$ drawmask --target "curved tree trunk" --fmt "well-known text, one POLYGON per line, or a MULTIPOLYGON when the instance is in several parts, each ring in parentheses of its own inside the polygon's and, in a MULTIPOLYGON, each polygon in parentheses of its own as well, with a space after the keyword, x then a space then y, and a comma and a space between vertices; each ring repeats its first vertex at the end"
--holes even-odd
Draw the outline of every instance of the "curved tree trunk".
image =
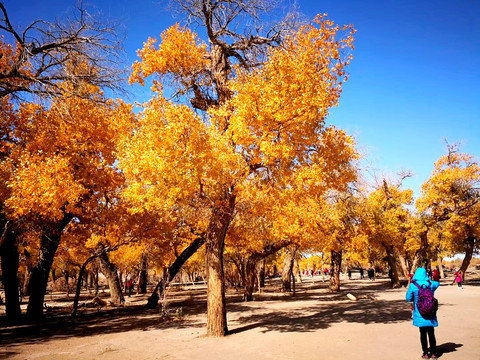
POLYGON ((158 302, 162 293, 163 289, 167 287, 179 271, 183 265, 205 242, 205 236, 200 236, 195 239, 188 247, 184 249, 180 255, 173 263, 168 269, 168 276, 166 280, 165 285, 163 279, 158 282, 155 288, 152 293, 148 299, 146 307, 148 309, 154 308, 158 306, 158 302))
POLYGON ((32 267, 31 276, 29 284, 29 290, 30 296, 27 308, 27 317, 31 320, 37 320, 43 316, 43 311, 44 297, 46 292, 48 280, 54 257, 60 243, 62 233, 72 218, 72 215, 65 215, 63 220, 55 224, 51 224, 49 231, 41 236, 40 250, 36 264, 32 267))
POLYGON ((207 286, 207 335, 214 336, 224 336, 228 332, 226 314, 225 289, 225 281, 223 267, 223 261, 224 241, 229 224, 233 216, 236 198, 233 194, 229 193, 224 200, 222 205, 214 209, 205 237, 206 241, 206 264, 207 286))
POLYGON ((331 273, 329 286, 329 290, 332 292, 339 292, 340 290, 340 276, 342 257, 342 249, 338 252, 333 250, 331 252, 331 273))
POLYGON ((8 229, 6 229, 0 249, 2 274, 5 293, 6 316, 8 323, 18 323, 21 316, 21 311, 19 297, 19 285, 17 275, 19 264, 19 255, 16 243, 16 238, 14 233, 8 229))
POLYGON ((79 274, 78 280, 76 285, 76 289, 73 306, 72 316, 75 317, 77 312, 79 299, 81 290, 81 280, 88 264, 93 260, 99 256, 100 255, 95 255, 90 257, 82 264, 82 265, 80 269, 79 274))
POLYGON ((471 261, 475 247, 476 243, 476 239, 474 237, 470 237, 466 239, 465 244, 465 256, 461 265, 460 270, 462 274, 462 278, 464 282, 465 279, 465 274, 471 261))
POLYGON ((393 245, 385 245, 384 243, 384 247, 387 255, 387 259, 389 266, 391 270, 391 283, 393 288, 397 288, 401 287, 399 279, 398 272, 396 264, 396 260, 394 254, 394 250, 393 245))
POLYGON ((293 271, 294 261, 296 250, 297 250, 295 246, 292 246, 285 249, 285 253, 284 258, 282 276, 282 291, 285 292, 290 292, 292 291, 291 284, 291 279, 293 271))
POLYGON ((102 272, 107 279, 109 285, 110 293, 110 301, 115 305, 119 305, 125 302, 124 296, 123 294, 118 275, 117 270, 114 264, 110 262, 107 252, 103 252, 99 257, 102 272))

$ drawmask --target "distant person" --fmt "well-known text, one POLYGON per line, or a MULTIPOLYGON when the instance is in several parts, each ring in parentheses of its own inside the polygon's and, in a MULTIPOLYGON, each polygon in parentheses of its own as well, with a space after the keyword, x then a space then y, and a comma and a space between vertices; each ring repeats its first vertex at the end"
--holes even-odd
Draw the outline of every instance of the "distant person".
POLYGON ((363 268, 360 268, 360 279, 364 279, 364 272, 363 268))
POLYGON ((412 280, 413 276, 414 275, 410 272, 409 271, 408 278, 408 284, 410 284, 412 280))
POLYGON ((462 289, 462 280, 463 280, 462 276, 462 272, 459 270, 457 270, 455 274, 455 282, 456 282, 459 289, 462 289))
POLYGON ((129 279, 126 284, 128 293, 128 297, 130 297, 133 291, 134 287, 133 281, 130 279, 129 279))
POLYGON ((432 298, 434 292, 439 286, 439 282, 429 280, 427 272, 425 268, 418 268, 415 273, 409 286, 406 295, 406 300, 414 303, 413 318, 413 325, 419 328, 420 332, 420 340, 423 353, 421 357, 423 359, 437 359, 436 342, 434 328, 438 326, 437 316, 435 311, 429 315, 422 315, 419 309, 419 305, 421 310, 423 307, 421 302, 419 303, 419 298, 420 288, 430 288, 432 292, 432 298), (430 353, 429 350, 428 344, 430 344, 430 353), (428 336, 428 342, 427 339, 427 334, 428 336))
POLYGON ((375 275, 375 270, 373 268, 369 268, 367 272, 369 280, 374 281, 375 275))
POLYGON ((440 274, 437 268, 436 267, 433 271, 432 276, 432 280, 438 282, 440 281, 440 274))
POLYGON ((348 272, 348 277, 351 281, 352 272, 351 269, 348 269, 347 274, 348 272))

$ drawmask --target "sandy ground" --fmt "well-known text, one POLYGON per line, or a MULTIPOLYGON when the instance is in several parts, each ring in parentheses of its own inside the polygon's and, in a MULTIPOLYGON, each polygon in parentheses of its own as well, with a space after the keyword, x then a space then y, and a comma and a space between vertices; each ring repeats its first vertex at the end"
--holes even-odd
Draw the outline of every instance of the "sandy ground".
MULTIPOLYGON (((172 291, 168 295, 173 302, 169 306, 172 316, 170 320, 162 319, 158 310, 142 310, 131 306, 112 312, 104 310, 94 315, 84 314, 78 318, 53 319, 42 324, 16 327, 0 327, 0 359, 124 359, 187 359, 191 360, 284 359, 352 359, 420 359, 421 351, 418 329, 412 326, 409 304, 404 300, 406 289, 389 289, 387 280, 381 279, 374 282, 357 280, 343 280, 341 294, 329 294, 318 278, 313 286, 309 279, 299 286, 295 297, 286 296, 275 291, 277 285, 273 284, 269 291, 256 295, 256 302, 243 303, 240 294, 229 294, 227 308, 230 334, 222 338, 205 337, 206 312, 205 289, 201 287, 172 291), (347 300, 347 292, 361 297, 358 301, 347 300)), ((480 282, 472 282, 460 290, 450 284, 451 279, 445 279, 436 293, 440 306, 438 314, 439 326, 436 330, 437 345, 443 359, 480 360, 480 282)), ((135 296, 127 300, 129 304, 142 303, 146 298, 135 296)))

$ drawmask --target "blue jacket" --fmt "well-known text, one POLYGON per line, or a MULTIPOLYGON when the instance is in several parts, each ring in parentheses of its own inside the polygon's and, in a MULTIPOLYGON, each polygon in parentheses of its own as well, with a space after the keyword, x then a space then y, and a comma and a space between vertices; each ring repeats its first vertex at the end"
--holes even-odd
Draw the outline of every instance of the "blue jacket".
MULTIPOLYGON (((413 314, 413 325, 419 327, 423 327, 430 326, 437 327, 438 325, 436 314, 433 319, 424 319, 419 312, 417 308, 416 304, 418 300, 418 295, 419 289, 414 285, 416 284, 411 283, 408 288, 406 295, 406 300, 415 304, 413 314)), ((419 286, 425 285, 428 286, 429 279, 425 268, 418 268, 415 273, 412 279, 416 281, 419 286)), ((439 282, 434 281, 430 281, 432 291, 435 291, 440 286, 439 282)))

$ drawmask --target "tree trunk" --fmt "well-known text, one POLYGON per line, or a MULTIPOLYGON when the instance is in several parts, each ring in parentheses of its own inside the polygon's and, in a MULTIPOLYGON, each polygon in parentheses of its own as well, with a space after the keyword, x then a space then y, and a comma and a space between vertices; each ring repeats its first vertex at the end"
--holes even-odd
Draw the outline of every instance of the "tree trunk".
POLYGON ((296 279, 299 283, 301 283, 303 282, 302 279, 299 265, 297 260, 295 258, 293 272, 294 272, 296 279))
POLYGON ((81 280, 87 266, 91 261, 98 257, 98 255, 94 255, 94 256, 89 257, 82 265, 80 269, 79 275, 76 287, 76 289, 73 306, 72 316, 75 317, 77 312, 79 299, 81 290, 81 280))
POLYGON ((401 254, 399 254, 399 261, 401 265, 402 272, 404 277, 408 278, 409 271, 407 263, 407 261, 403 255, 401 254))
POLYGON ((26 266, 25 275, 22 288, 23 290, 23 295, 25 296, 29 296, 29 285, 31 278, 31 268, 30 266, 26 266))
POLYGON ((420 235, 421 244, 419 249, 416 254, 414 260, 412 267, 412 268, 413 273, 418 267, 427 266, 423 265, 428 261, 428 252, 429 248, 428 239, 427 234, 428 236, 428 229, 421 232, 420 235))
POLYGON ((471 261, 475 247, 476 243, 476 239, 473 237, 468 237, 465 242, 465 256, 461 265, 460 270, 462 274, 462 281, 465 281, 465 274, 471 261))
POLYGON ((290 292, 292 291, 291 284, 291 279, 293 271, 295 254, 297 249, 296 246, 292 246, 285 249, 285 253, 284 257, 282 277, 282 291, 285 292, 290 292))
POLYGON ((228 332, 226 314, 225 289, 225 281, 223 267, 223 260, 224 242, 227 230, 233 215, 236 199, 235 195, 228 193, 220 206, 214 209, 205 237, 206 239, 206 264, 207 286, 207 335, 212 336, 224 336, 228 332))
POLYGON ((338 252, 333 250, 331 252, 331 273, 329 286, 329 290, 332 292, 339 292, 340 288, 340 276, 342 257, 342 249, 338 252))
POLYGON ((245 287, 244 300, 247 301, 253 301, 253 296, 254 288, 256 273, 256 266, 258 261, 258 257, 256 256, 250 256, 247 261, 245 273, 245 287))
POLYGON ((137 284, 137 294, 145 294, 147 291, 147 274, 148 268, 147 270, 148 258, 147 253, 143 253, 142 256, 139 274, 137 284))
POLYGON ((69 285, 69 271, 67 270, 65 270, 63 271, 65 283, 65 287, 67 298, 69 295, 70 288, 69 285))
POLYGON ((19 255, 16 243, 16 236, 10 229, 6 229, 3 239, 3 242, 0 247, 1 263, 3 282, 5 293, 6 317, 8 323, 18 323, 21 316, 21 311, 19 297, 19 287, 17 275, 19 264, 19 255))
POLYGON ((168 277, 165 284, 163 284, 163 278, 158 282, 155 288, 152 293, 148 299, 146 307, 148 309, 155 308, 158 306, 158 302, 162 294, 163 288, 166 288, 176 275, 183 265, 205 242, 205 238, 202 234, 202 236, 196 238, 188 247, 184 249, 180 255, 168 269, 168 277))
POLYGON ((60 243, 61 238, 61 234, 72 218, 72 216, 67 214, 60 222, 51 225, 49 231, 41 236, 40 250, 36 264, 32 267, 31 276, 29 284, 29 290, 30 296, 27 308, 27 317, 31 320, 39 320, 43 315, 44 296, 46 292, 48 280, 54 257, 60 243))
POLYGON ((107 253, 103 252, 99 257, 102 272, 107 279, 110 291, 110 301, 115 305, 119 305, 125 302, 117 271, 117 270, 114 264, 110 262, 109 258, 107 253))
POLYGON ((387 259, 391 272, 391 283, 393 288, 397 288, 401 287, 399 279, 398 272, 396 264, 396 260, 394 254, 394 250, 393 245, 385 245, 384 243, 384 247, 387 255, 387 259))
POLYGON ((259 288, 264 288, 265 286, 265 276, 266 272, 265 270, 266 264, 266 260, 267 259, 263 258, 260 269, 259 274, 259 288))
POLYGON ((440 278, 444 278, 445 277, 444 270, 442 265, 443 259, 440 255, 437 255, 437 261, 439 269, 440 278))
POLYGON ((99 291, 99 270, 97 266, 96 265, 95 272, 95 296, 97 296, 99 291))

